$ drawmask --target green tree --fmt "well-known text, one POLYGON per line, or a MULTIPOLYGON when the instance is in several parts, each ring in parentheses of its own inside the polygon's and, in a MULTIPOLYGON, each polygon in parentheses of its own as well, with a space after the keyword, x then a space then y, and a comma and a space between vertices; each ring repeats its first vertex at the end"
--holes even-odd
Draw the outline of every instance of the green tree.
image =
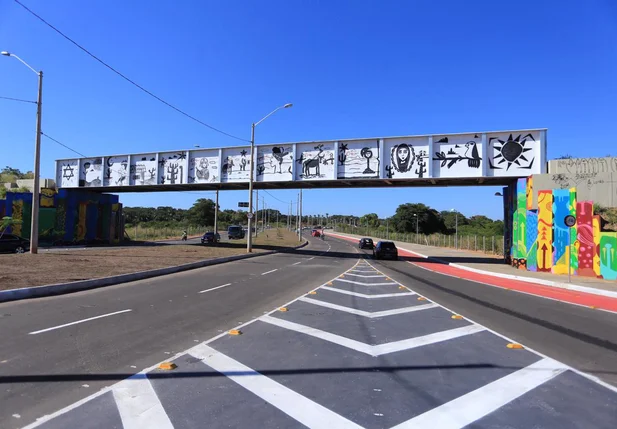
POLYGON ((212 199, 199 198, 187 212, 187 219, 191 224, 196 225, 206 226, 215 224, 214 223, 215 203, 212 199))
POLYGON ((423 234, 430 234, 445 231, 445 226, 442 218, 437 211, 421 203, 407 203, 398 206, 395 215, 390 218, 390 225, 395 231, 404 233, 416 231, 416 224, 418 227, 418 231, 423 234))
POLYGON ((368 225, 368 227, 373 228, 374 228, 378 227, 380 223, 378 215, 375 213, 371 213, 369 214, 363 215, 360 219, 359 224, 360 222, 360 226, 364 227, 368 225))

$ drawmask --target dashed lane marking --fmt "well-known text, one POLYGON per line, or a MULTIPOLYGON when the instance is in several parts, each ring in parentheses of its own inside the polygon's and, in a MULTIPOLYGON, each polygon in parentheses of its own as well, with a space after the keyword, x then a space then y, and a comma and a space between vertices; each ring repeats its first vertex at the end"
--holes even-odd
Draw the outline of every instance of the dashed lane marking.
POLYGON ((202 344, 194 347, 188 353, 194 357, 200 359, 207 365, 224 375, 236 383, 264 400, 306 426, 312 428, 324 428, 329 427, 346 429, 347 428, 360 429, 361 427, 340 415, 322 406, 252 369, 206 345, 202 344))
POLYGON ((442 429, 458 429, 469 425, 555 377, 568 369, 568 367, 554 360, 544 358, 524 368, 492 382, 409 420, 393 427, 392 429, 419 429, 432 427, 442 429))
POLYGON ((407 296, 416 295, 416 292, 403 292, 383 294, 377 294, 371 295, 354 292, 349 291, 328 286, 321 286, 322 289, 343 294, 365 298, 370 299, 386 298, 390 297, 407 296))
POLYGON ((90 321, 115 315, 132 311, 132 309, 123 310, 111 313, 105 314, 76 321, 48 328, 36 331, 30 332, 29 335, 34 335, 70 326, 90 321))
POLYGON ((218 289, 226 287, 232 285, 232 283, 229 283, 222 285, 208 289, 200 291, 199 294, 204 293, 218 289))
POLYGON ((296 265, 301 264, 301 260, 300 262, 296 262, 296 263, 290 265, 296 265))
POLYGON ((261 273, 262 276, 265 275, 278 271, 278 269, 274 269, 263 273, 261 273))
POLYGON ((258 319, 259 320, 279 327, 308 335, 363 353, 373 356, 379 356, 399 351, 406 350, 427 345, 445 341, 471 334, 484 331, 484 327, 477 325, 471 325, 398 341, 377 345, 372 345, 364 343, 314 328, 266 315, 258 319))
POLYGON ((413 306, 381 311, 373 312, 369 312, 326 302, 306 297, 303 297, 298 300, 301 301, 320 306, 357 315, 358 315, 370 318, 375 318, 418 311, 439 307, 438 305, 433 303, 429 304, 413 306))
POLYGON ((384 275, 368 275, 356 274, 349 272, 345 274, 347 275, 354 276, 364 278, 380 278, 387 277, 384 275))

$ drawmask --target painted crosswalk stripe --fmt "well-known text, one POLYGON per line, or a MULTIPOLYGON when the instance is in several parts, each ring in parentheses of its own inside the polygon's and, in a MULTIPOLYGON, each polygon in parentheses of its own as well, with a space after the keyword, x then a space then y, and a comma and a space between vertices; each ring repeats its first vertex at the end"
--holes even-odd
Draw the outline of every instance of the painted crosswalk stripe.
POLYGON ((360 429, 361 427, 340 415, 326 408, 290 389, 233 359, 204 344, 201 344, 189 350, 189 354, 196 358, 200 359, 207 365, 226 376, 236 383, 290 416, 302 424, 310 428, 347 428, 360 429))
POLYGON ((399 283, 394 282, 390 282, 372 283, 368 283, 360 282, 352 280, 337 278, 336 281, 348 283, 361 285, 368 286, 383 286, 392 285, 396 285, 399 283))
POLYGON ((323 307, 345 312, 370 318, 376 318, 399 314, 401 314, 430 309, 440 307, 436 304, 432 303, 412 306, 388 310, 373 312, 369 312, 339 305, 306 297, 303 297, 298 300, 323 307))
POLYGON ((173 426, 159 399, 145 374, 141 373, 121 382, 113 388, 113 394, 122 422, 124 429, 152 428, 153 429, 173 429, 173 426))
POLYGON ((317 338, 373 356, 378 356, 395 352, 414 348, 445 341, 480 332, 486 329, 481 326, 473 324, 467 326, 403 340, 377 345, 371 345, 314 328, 266 315, 258 319, 261 321, 290 330, 308 335, 317 338))
POLYGON ((566 370, 566 366, 551 359, 546 358, 477 389, 398 425, 392 429, 419 429, 424 428, 457 429, 462 428, 491 413, 510 402, 557 376, 566 370))
POLYGON ((370 299, 384 298, 404 296, 410 296, 417 294, 414 292, 401 292, 395 293, 377 294, 371 295, 354 292, 349 291, 333 287, 327 286, 321 286, 322 289, 343 294, 365 298, 370 299))

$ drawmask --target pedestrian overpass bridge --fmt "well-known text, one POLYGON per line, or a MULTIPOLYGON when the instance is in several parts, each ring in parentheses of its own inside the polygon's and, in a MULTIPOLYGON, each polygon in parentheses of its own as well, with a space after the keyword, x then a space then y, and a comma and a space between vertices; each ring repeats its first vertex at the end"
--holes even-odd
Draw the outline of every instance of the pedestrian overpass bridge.
POLYGON ((527 129, 487 132, 336 140, 256 145, 253 163, 250 146, 209 148, 63 159, 56 161, 56 182, 60 188, 81 188, 96 192, 136 192, 210 190, 236 190, 247 189, 252 169, 255 189, 339 188, 350 187, 378 188, 385 187, 508 185, 518 178, 546 172, 547 129, 527 129))

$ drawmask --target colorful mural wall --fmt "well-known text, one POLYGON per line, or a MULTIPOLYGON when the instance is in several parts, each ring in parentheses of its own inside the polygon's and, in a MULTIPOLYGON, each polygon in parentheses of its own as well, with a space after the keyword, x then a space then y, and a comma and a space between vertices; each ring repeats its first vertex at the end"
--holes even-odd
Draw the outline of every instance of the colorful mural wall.
POLYGON ((577 201, 576 188, 537 191, 538 209, 533 211, 531 201, 535 192, 531 178, 527 179, 518 179, 516 185, 503 189, 504 201, 504 213, 508 215, 506 219, 506 242, 509 246, 511 264, 520 269, 558 274, 568 274, 568 266, 572 275, 595 277, 611 280, 617 280, 617 232, 601 231, 602 222, 600 216, 593 214, 593 201, 577 201), (565 223, 565 218, 570 215, 574 216, 577 223, 572 227, 568 228, 565 223))
MULTIPOLYGON (((67 243, 116 243, 121 241, 124 233, 122 213, 122 206, 117 195, 95 193, 62 189, 58 193, 50 189, 42 189, 40 196, 39 229, 40 240, 42 244, 67 243)), ((5 200, 0 200, 0 217, 9 216, 16 220, 22 220, 21 224, 14 225, 7 231, 26 238, 30 238, 30 228, 32 204, 32 193, 16 193, 8 192, 5 200)))

